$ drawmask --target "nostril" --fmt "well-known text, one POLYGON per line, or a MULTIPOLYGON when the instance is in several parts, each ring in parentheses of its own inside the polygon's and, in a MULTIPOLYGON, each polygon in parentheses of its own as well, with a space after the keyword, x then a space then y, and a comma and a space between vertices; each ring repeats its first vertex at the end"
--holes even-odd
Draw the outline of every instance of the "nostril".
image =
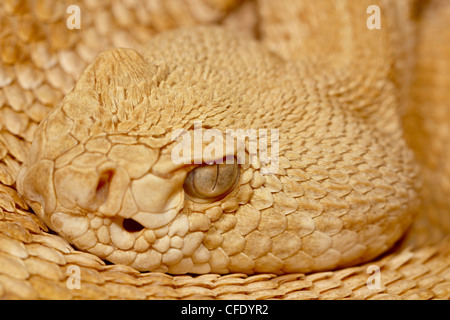
POLYGON ((111 182, 112 179, 114 175, 114 171, 110 170, 108 170, 101 173, 99 179, 96 190, 96 197, 98 201, 102 203, 106 201, 108 194, 111 182))
POLYGON ((128 218, 123 220, 123 224, 122 224, 124 229, 129 232, 137 232, 142 230, 145 227, 138 222, 132 219, 128 218))

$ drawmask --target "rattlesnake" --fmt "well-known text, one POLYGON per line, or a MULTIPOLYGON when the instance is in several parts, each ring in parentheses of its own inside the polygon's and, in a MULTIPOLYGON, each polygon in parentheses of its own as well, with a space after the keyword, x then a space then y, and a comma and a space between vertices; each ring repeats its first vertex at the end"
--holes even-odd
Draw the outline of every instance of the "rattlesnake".
MULTIPOLYGON (((125 264, 142 271, 159 271, 173 273, 279 273, 330 270, 367 261, 386 251, 404 234, 418 208, 417 193, 419 179, 414 158, 403 137, 399 111, 403 106, 404 81, 408 76, 409 64, 405 54, 412 28, 406 2, 383 7, 383 28, 371 31, 365 23, 368 1, 355 3, 341 3, 343 16, 328 19, 329 27, 337 29, 335 41, 307 43, 277 53, 254 39, 215 27, 189 27, 159 34, 139 50, 117 48, 102 52, 82 73, 74 88, 37 128, 31 150, 17 177, 17 190, 47 225, 78 248, 115 263, 125 264), (214 159, 200 159, 203 164, 175 164, 170 154, 176 143, 171 137, 176 128, 192 131, 195 120, 201 121, 204 129, 214 128, 223 133, 228 129, 279 129, 279 165, 275 174, 262 174, 263 162, 236 164, 209 164, 205 162, 236 154, 216 154, 214 159)), ((321 1, 323 8, 312 6, 318 20, 325 19, 327 10, 337 5, 321 1)))
MULTIPOLYGON (((187 298, 328 298, 347 297, 368 298, 403 297, 424 299, 449 297, 449 242, 441 239, 449 229, 449 187, 448 80, 449 6, 446 0, 412 1, 181 0, 48 1, 38 0, 4 1, 0 4, 0 298, 187 298), (64 214, 43 211, 41 205, 52 207, 52 183, 46 185, 50 173, 33 169, 67 169, 60 177, 71 178, 70 168, 94 173, 92 161, 100 160, 108 148, 110 154, 101 171, 89 177, 99 202, 94 201, 88 187, 81 198, 75 197, 76 178, 58 189, 58 210, 74 200, 94 208, 105 200, 113 212, 122 199, 102 191, 114 191, 118 177, 135 176, 166 161, 156 149, 163 147, 176 126, 189 128, 195 120, 202 121, 203 127, 280 129, 280 172, 274 175, 259 175, 259 166, 240 166, 237 181, 213 207, 186 198, 183 211, 164 226, 131 243, 134 239, 116 227, 115 232, 126 236, 108 240, 108 219, 91 218, 101 211, 88 213, 88 230, 80 210, 67 209, 64 214), (366 286, 366 266, 345 268, 371 259, 387 250, 405 231, 418 212, 419 217, 405 242, 412 240, 413 246, 406 249, 395 247, 392 253, 371 263, 381 268, 382 286, 374 291, 366 286), (69 119, 78 115, 63 113, 64 106, 79 105, 88 100, 95 106, 111 107, 112 117, 98 109, 75 109, 99 119, 100 125, 89 128, 87 141, 82 127, 90 125, 88 117, 72 123, 69 119), (140 273, 123 263, 139 269, 175 273, 236 272, 265 273, 249 277, 241 273, 222 276, 211 274, 195 277, 140 273), (81 7, 81 30, 71 30, 66 27, 66 9, 75 3, 81 7), (138 145, 126 134, 112 134, 92 139, 95 130, 141 130, 145 131, 138 145), (367 8, 375 4, 381 8, 381 29, 367 30, 367 8), (126 75, 113 79, 125 81, 109 88, 106 80, 93 85, 91 76, 109 78, 111 68, 126 75), (134 96, 123 95, 125 88, 155 100, 132 110, 134 96), (34 215, 14 189, 18 189, 42 220, 62 236, 56 236, 34 215), (118 103, 96 93, 80 94, 81 90, 111 90, 118 103), (56 143, 69 140, 78 144, 60 158, 56 155, 67 147, 56 143), (72 270, 79 275, 81 290, 68 286, 72 270), (331 269, 338 271, 309 274, 273 275, 296 271, 308 272, 331 269), (139 150, 151 160, 134 168, 139 150), (77 247, 118 264, 108 266, 94 255, 78 251, 77 247), (144 76, 146 84, 137 87, 128 81, 144 76), (150 106, 162 110, 152 116, 145 112, 150 106), (98 246, 100 238, 118 249, 98 246), (34 147, 28 149, 39 122, 34 147), (409 96, 408 83, 413 79, 413 92, 409 96), (197 24, 220 27, 191 28, 197 24), (415 160, 403 139, 415 152, 415 160), (416 34, 418 38, 416 52, 413 48, 416 34), (416 69, 411 67, 417 52, 416 69), (164 236, 164 232, 178 234, 172 237, 164 236), (416 165, 421 165, 422 171, 417 175, 416 165)), ((115 226, 127 228, 133 236, 147 231, 130 219, 123 224, 117 214, 115 226)), ((125 192, 124 200, 134 196, 132 187, 125 192)), ((124 202, 128 213, 133 212, 132 202, 124 202)), ((177 191, 185 190, 180 180, 177 191)))

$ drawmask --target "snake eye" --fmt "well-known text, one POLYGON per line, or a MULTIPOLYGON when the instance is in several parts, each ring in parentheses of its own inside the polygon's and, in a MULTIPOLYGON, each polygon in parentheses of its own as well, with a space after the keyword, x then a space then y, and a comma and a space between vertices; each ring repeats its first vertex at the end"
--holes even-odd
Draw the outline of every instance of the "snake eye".
POLYGON ((196 200, 200 202, 209 202, 216 201, 228 194, 236 184, 239 176, 239 167, 234 157, 234 163, 225 163, 225 161, 221 164, 205 164, 189 172, 184 182, 184 189, 186 193, 192 200, 196 200))

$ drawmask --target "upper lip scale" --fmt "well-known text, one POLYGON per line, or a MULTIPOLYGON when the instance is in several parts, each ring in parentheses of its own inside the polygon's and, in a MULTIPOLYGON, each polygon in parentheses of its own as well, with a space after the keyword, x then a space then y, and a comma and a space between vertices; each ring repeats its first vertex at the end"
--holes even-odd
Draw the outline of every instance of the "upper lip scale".
POLYGON ((129 218, 131 218, 141 224, 145 227, 149 229, 153 229, 161 227, 167 224, 173 220, 181 210, 184 205, 184 201, 183 192, 179 192, 178 194, 174 196, 169 200, 165 209, 163 212, 144 212, 140 211, 129 218), (176 202, 173 200, 178 200, 176 202))

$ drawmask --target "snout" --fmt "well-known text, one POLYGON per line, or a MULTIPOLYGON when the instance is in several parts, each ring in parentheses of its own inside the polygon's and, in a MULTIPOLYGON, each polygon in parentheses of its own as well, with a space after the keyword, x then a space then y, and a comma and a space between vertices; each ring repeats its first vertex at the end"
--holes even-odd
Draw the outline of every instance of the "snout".
POLYGON ((119 212, 124 195, 130 184, 130 179, 125 169, 114 162, 107 160, 99 166, 90 166, 85 167, 73 165, 73 164, 56 170, 54 179, 56 195, 59 204, 67 210, 75 210, 80 209, 89 212, 96 212, 108 217, 112 217, 119 212))

